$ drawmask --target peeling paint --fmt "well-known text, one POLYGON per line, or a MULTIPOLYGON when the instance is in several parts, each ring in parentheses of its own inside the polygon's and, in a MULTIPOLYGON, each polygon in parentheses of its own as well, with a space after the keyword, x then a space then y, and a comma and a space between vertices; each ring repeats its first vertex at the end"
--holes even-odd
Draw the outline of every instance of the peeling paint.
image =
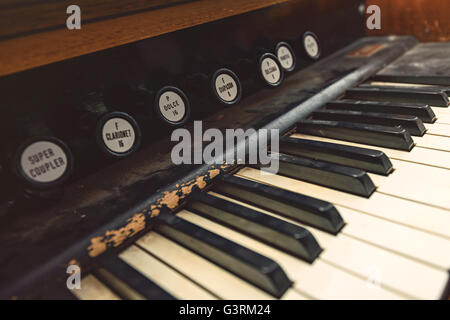
MULTIPOLYGON (((88 248, 89 256, 96 257, 106 251, 108 247, 118 247, 126 240, 134 236, 141 231, 145 229, 146 225, 145 220, 145 214, 141 212, 142 213, 137 213, 131 218, 127 220, 127 224, 122 228, 115 230, 109 230, 102 236, 92 237, 90 246, 88 248)), ((206 175, 200 176, 195 179, 181 185, 176 184, 177 189, 170 191, 165 191, 162 197, 157 200, 155 204, 150 205, 149 216, 153 218, 159 215, 160 210, 163 206, 173 211, 175 209, 180 205, 180 201, 192 193, 195 187, 202 189, 208 185, 204 178, 212 179, 220 174, 220 169, 210 169, 206 175)))
POLYGON ((197 179, 196 184, 200 189, 204 189, 202 188, 206 187, 207 183, 204 181, 204 177, 200 177, 198 178, 197 179))
POLYGON ((80 267, 80 263, 75 259, 73 259, 69 261, 67 265, 68 266, 72 265, 76 265, 80 267))
POLYGON ((160 211, 159 209, 155 209, 151 211, 151 218, 153 218, 159 215, 160 211))
POLYGON ((157 201, 159 209, 163 205, 172 210, 178 207, 180 201, 191 193, 196 185, 199 189, 203 189, 207 184, 204 179, 208 176, 210 180, 219 174, 220 174, 220 170, 216 169, 213 169, 209 171, 207 176, 200 176, 195 179, 181 185, 181 189, 174 190, 172 191, 168 191, 164 192, 164 196, 157 201), (178 193, 181 191, 181 194, 178 193))
POLYGON ((218 175, 220 174, 220 170, 218 169, 214 169, 209 172, 210 179, 212 179, 218 175))
POLYGON ((145 220, 145 215, 142 213, 137 213, 131 218, 127 220, 127 225, 117 230, 108 230, 104 236, 95 237, 91 239, 91 244, 88 248, 89 255, 92 257, 95 257, 102 253, 106 250, 108 246, 112 246, 117 247, 121 245, 125 240, 134 236, 141 231, 144 230, 146 225, 145 220))
POLYGON ((104 239, 104 236, 99 236, 91 239, 91 244, 88 248, 88 250, 89 256, 94 257, 95 257, 106 251, 107 247, 107 244, 104 239))
MULTIPOLYGON (((174 209, 178 206, 180 198, 181 197, 177 194, 178 192, 178 190, 174 190, 170 192, 165 190, 164 195, 162 198, 158 199, 159 206, 164 205, 168 207, 170 209, 174 209)), ((182 190, 184 188, 183 186, 182 190)))

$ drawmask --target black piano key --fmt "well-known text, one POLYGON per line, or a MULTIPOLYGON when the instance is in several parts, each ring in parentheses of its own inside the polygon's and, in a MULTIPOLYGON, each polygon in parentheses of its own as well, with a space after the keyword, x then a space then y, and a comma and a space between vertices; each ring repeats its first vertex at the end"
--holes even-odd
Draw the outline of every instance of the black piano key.
POLYGON ((297 123, 297 132, 330 138, 384 147, 410 151, 413 147, 413 141, 409 133, 404 128, 399 126, 395 127, 390 127, 366 124, 361 124, 346 122, 316 120, 303 120, 297 123))
POLYGON ((238 177, 230 175, 224 175, 219 178, 218 183, 214 186, 214 190, 220 192, 248 203, 252 203, 259 207, 273 211, 285 216, 306 224, 323 230, 336 235, 344 225, 344 221, 335 207, 331 203, 307 196, 238 177))
POLYGON ((372 87, 373 88, 363 87, 356 88, 352 88, 347 90, 345 94, 345 99, 356 99, 376 101, 384 101, 406 103, 420 103, 432 105, 432 106, 447 107, 449 103, 448 95, 444 92, 435 92, 423 90, 412 90, 410 91, 405 88, 395 88, 395 89, 372 87))
POLYGON ((393 170, 392 164, 384 152, 376 150, 326 142, 288 137, 280 137, 279 151, 283 153, 310 158, 316 160, 320 160, 360 169, 377 174, 386 175, 390 174, 393 170))
POLYGON ((446 86, 450 86, 450 76, 446 76, 432 75, 428 76, 420 75, 385 75, 379 74, 381 75, 376 75, 370 78, 371 81, 401 83, 420 84, 431 85, 446 86))
POLYGON ((117 256, 111 254, 101 258, 98 269, 93 273, 123 298, 128 299, 139 298, 139 296, 151 300, 171 300, 175 299, 172 295, 167 292, 117 256))
POLYGON ((449 87, 439 86, 430 86, 412 85, 404 86, 392 84, 379 85, 375 84, 366 83, 362 84, 361 84, 357 87, 364 88, 370 88, 391 89, 400 89, 405 91, 406 92, 410 92, 421 91, 439 93, 444 93, 448 96, 450 92, 450 88, 449 87))
POLYGON ((369 101, 347 100, 339 100, 330 102, 326 105, 326 109, 339 110, 345 110, 366 112, 370 112, 390 114, 398 114, 416 116, 426 123, 431 123, 435 122, 436 116, 432 109, 429 105, 423 104, 401 104, 397 103, 369 101))
POLYGON ((346 122, 363 123, 387 126, 403 126, 411 135, 422 136, 427 131, 423 123, 418 117, 409 115, 389 115, 381 113, 376 113, 356 111, 330 110, 319 110, 312 113, 312 119, 317 120, 342 121, 346 122))
POLYGON ((365 197, 369 197, 375 191, 375 187, 371 179, 366 172, 360 169, 348 167, 327 162, 318 161, 295 156, 279 154, 280 155, 271 155, 271 157, 278 157, 279 161, 279 169, 278 174, 331 188, 365 197))
POLYGON ((162 212, 155 218, 156 226, 156 230, 171 239, 186 247, 246 280, 258 287, 268 292, 278 298, 282 296, 291 285, 291 281, 287 277, 285 273, 279 265, 274 261, 242 246, 178 217, 168 212, 162 212))
POLYGON ((280 249, 312 263, 322 250, 313 235, 306 229, 263 213, 227 200, 202 192, 198 192, 192 196, 191 200, 188 204, 188 208, 201 215, 225 225, 229 226, 280 249))

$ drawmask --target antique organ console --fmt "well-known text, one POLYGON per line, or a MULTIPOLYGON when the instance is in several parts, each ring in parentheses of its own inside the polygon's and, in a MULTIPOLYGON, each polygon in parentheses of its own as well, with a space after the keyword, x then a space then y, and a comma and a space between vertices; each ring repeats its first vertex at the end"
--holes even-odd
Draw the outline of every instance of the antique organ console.
MULTIPOLYGON (((448 299, 450 253, 450 69, 448 31, 440 25, 428 33, 393 34, 399 27, 386 21, 389 31, 365 31, 365 8, 377 1, 266 0, 131 1, 117 6, 115 1, 81 1, 81 30, 65 28, 67 2, 3 1, 0 23, 0 133, 2 138, 0 161, 0 271, 0 298, 10 299, 448 299), (223 132, 229 129, 279 130, 278 151, 271 150, 269 157, 279 162, 278 172, 267 174, 263 165, 242 161, 211 163, 194 161, 180 164, 173 161, 174 131, 185 128, 192 139, 192 159, 196 150, 204 150, 210 141, 201 137, 208 128, 223 132), (67 279, 79 272, 81 286, 69 289, 67 279)), ((244 143, 222 150, 226 154, 243 154, 246 159, 251 149, 244 143)), ((396 5, 380 7, 392 16, 396 5)), ((248 144, 257 133, 247 135, 248 144)), ((425 2, 413 1, 417 7, 425 2)))

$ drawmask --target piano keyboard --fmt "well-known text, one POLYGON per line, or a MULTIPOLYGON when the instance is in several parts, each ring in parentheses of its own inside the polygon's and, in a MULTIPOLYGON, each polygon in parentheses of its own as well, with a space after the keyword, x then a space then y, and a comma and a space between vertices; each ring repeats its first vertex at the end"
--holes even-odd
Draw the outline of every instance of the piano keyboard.
POLYGON ((81 290, 74 291, 78 299, 408 299, 444 299, 449 282, 450 258, 450 118, 448 88, 426 85, 378 82, 364 84, 349 90, 341 100, 331 102, 305 120, 299 121, 296 132, 281 139, 279 156, 281 169, 278 174, 262 173, 263 168, 243 167, 233 174, 220 177, 207 193, 195 194, 185 207, 175 215, 162 211, 153 230, 144 235, 118 255, 99 259, 98 268, 82 280, 81 290))

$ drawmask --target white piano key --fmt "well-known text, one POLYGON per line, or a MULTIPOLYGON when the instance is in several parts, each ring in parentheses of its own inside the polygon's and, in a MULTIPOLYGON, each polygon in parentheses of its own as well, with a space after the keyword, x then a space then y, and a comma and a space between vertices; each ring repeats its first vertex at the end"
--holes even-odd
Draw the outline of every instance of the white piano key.
POLYGON ((214 264, 163 236, 155 232, 150 232, 138 240, 136 244, 156 257, 162 260, 167 264, 188 278, 208 289, 222 299, 236 299, 240 300, 255 299, 262 300, 273 299, 273 297, 222 268, 214 264))
MULTIPOLYGON (((275 178, 285 184, 287 189, 293 191, 305 194, 311 194, 320 195, 320 199, 325 199, 337 205, 355 209, 380 218, 439 236, 450 240, 450 215, 448 211, 423 204, 376 192, 368 199, 339 191, 308 183, 292 183, 298 181, 285 177, 278 176, 275 178)), ((261 178, 258 170, 249 168, 244 168, 239 173, 244 176, 259 181, 261 178)), ((266 179, 262 182, 271 184, 270 179, 266 179)))
MULTIPOLYGON (((448 225, 449 221, 445 219, 445 215, 440 219, 447 225, 440 231, 447 234, 447 238, 442 237, 428 233, 374 216, 384 216, 388 219, 400 214, 401 220, 408 220, 405 216, 401 217, 402 213, 408 215, 407 207, 401 204, 408 205, 407 201, 387 203, 383 201, 370 202, 377 193, 368 199, 354 196, 277 175, 263 174, 257 169, 245 168, 237 172, 239 176, 307 195, 315 194, 335 204, 347 224, 342 231, 346 235, 365 241, 394 252, 404 255, 421 262, 444 270, 450 269, 450 255, 444 253, 450 252, 450 240, 448 240, 448 225)), ((427 219, 432 219, 428 213, 434 208, 421 212, 424 223, 427 219)), ((420 215, 417 210, 414 225, 420 225, 421 221, 420 215)), ((449 211, 445 211, 446 217, 450 215, 449 211)))
POLYGON ((438 118, 441 116, 450 116, 450 107, 444 108, 446 107, 435 107, 431 106, 432 109, 435 114, 438 118))
POLYGON ((317 299, 405 299, 406 297, 402 295, 394 293, 379 286, 372 286, 368 285, 366 280, 344 271, 319 259, 316 260, 312 265, 255 240, 242 234, 206 219, 191 212, 184 210, 178 213, 180 217, 223 236, 227 238, 273 259, 279 263, 294 283, 294 287, 300 292, 317 299))
POLYGON ((88 275, 83 278, 80 284, 81 288, 72 290, 72 291, 77 298, 81 300, 122 300, 114 292, 99 280, 93 275, 88 275))
POLYGON ((450 115, 448 116, 442 116, 436 119, 436 123, 439 124, 445 124, 450 125, 450 115))
POLYGON ((145 276, 178 299, 208 300, 217 299, 216 297, 185 277, 169 267, 143 250, 134 245, 120 253, 119 257, 129 264, 145 276))
POLYGON ((312 298, 301 294, 293 289, 289 289, 283 296, 281 299, 282 300, 312 300, 312 298))
MULTIPOLYGON (((378 175, 374 174, 368 174, 374 184, 377 188, 386 181, 383 176, 378 175)), ((397 171, 392 172, 394 173, 397 171)))
POLYGON ((446 124, 436 123, 432 124, 425 124, 427 131, 426 133, 429 134, 442 136, 449 137, 450 139, 450 125, 446 124))
POLYGON ((362 275, 366 278, 379 277, 378 279, 372 279, 387 287, 405 294, 415 299, 440 299, 446 287, 449 276, 447 271, 439 270, 406 258, 402 256, 363 242, 347 236, 344 231, 343 236, 338 236, 339 241, 328 241, 330 237, 320 232, 320 235, 313 232, 317 239, 326 246, 321 259, 338 265, 343 268, 362 275))
POLYGON ((377 176, 378 186, 377 191, 387 194, 431 205, 445 209, 450 210, 450 177, 450 170, 432 167, 419 164, 396 160, 392 160, 395 171, 388 177, 377 176))
MULTIPOLYGON (((374 276, 379 275, 379 279, 372 280, 378 280, 381 285, 402 293, 414 299, 437 299, 441 298, 443 292, 449 276, 447 272, 442 270, 437 269, 405 257, 364 242, 346 235, 344 230, 336 236, 330 235, 322 231, 309 227, 307 228, 321 244, 324 250, 320 257, 323 260, 355 273, 364 278, 369 279, 374 276)), ((260 209, 237 200, 210 192, 214 195, 260 211, 264 213, 289 222, 302 226, 302 224, 281 216, 275 213, 260 209)))
POLYGON ((441 108, 435 107, 434 106, 433 111, 437 117, 436 123, 441 123, 450 124, 450 113, 448 112, 447 112, 446 108, 441 108))
MULTIPOLYGON (((385 153, 390 159, 394 159, 401 160, 423 164, 448 169, 450 169, 450 153, 444 151, 425 148, 416 146, 410 152, 399 150, 370 146, 362 144, 355 143, 332 139, 301 134, 295 134, 290 137, 295 138, 300 138, 333 143, 379 150, 385 153)), ((414 137, 415 139, 419 137, 414 137)), ((426 135, 423 137, 427 137, 426 135)))
POLYGON ((423 148, 439 150, 450 152, 450 138, 443 136, 428 134, 423 135, 425 136, 419 137, 414 137, 413 139, 417 146, 419 146, 423 148))
MULTIPOLYGON (((286 189, 304 194, 311 194, 320 195, 320 197, 337 205, 343 206, 355 209, 389 221, 401 224, 445 238, 450 240, 450 215, 448 211, 411 201, 376 192, 368 199, 339 191, 308 183, 292 179, 286 177, 276 176, 276 181, 283 184, 286 189)), ((258 170, 249 168, 244 168, 239 173, 239 175, 255 180, 260 181, 262 177, 258 170)), ((272 179, 264 179, 262 182, 271 184, 272 179)))
POLYGON ((338 207, 344 218, 348 223, 345 233, 360 239, 391 250, 398 253, 407 255, 425 263, 447 271, 450 267, 450 257, 446 257, 445 252, 450 252, 450 241, 442 238, 431 235, 403 226, 376 218, 362 213, 355 210, 342 207, 338 207))
POLYGON ((383 193, 410 200, 424 203, 428 205, 436 206, 450 211, 450 199, 445 195, 450 194, 450 171, 448 170, 392 159, 392 163, 395 170, 389 177, 372 174, 368 174, 377 188, 378 192, 383 193))

